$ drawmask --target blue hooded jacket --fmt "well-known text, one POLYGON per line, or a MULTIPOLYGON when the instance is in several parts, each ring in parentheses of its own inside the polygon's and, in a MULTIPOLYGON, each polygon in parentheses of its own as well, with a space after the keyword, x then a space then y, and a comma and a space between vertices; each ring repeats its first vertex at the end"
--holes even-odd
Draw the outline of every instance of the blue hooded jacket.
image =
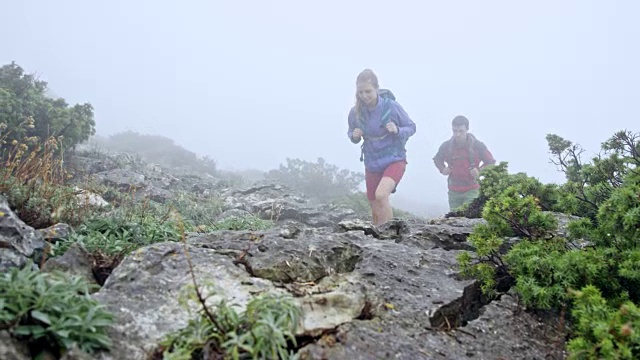
POLYGON ((347 135, 354 144, 360 142, 353 140, 352 135, 355 128, 360 128, 364 134, 364 141, 362 148, 366 170, 379 173, 384 171, 388 165, 397 161, 406 160, 406 152, 405 145, 407 141, 416 131, 416 125, 398 102, 388 97, 382 97, 379 93, 377 105, 372 108, 363 107, 359 118, 355 106, 351 108, 348 118, 348 130, 347 135), (397 134, 390 133, 386 129, 387 122, 394 122, 399 130, 397 134))

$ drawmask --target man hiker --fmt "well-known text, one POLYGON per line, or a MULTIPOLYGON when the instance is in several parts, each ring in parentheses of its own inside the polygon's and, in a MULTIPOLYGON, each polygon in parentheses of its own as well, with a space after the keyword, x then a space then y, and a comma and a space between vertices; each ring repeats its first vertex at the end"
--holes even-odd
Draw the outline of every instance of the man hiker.
POLYGON ((459 115, 452 120, 452 126, 453 136, 448 140, 442 143, 433 159, 435 165, 442 175, 448 176, 448 198, 450 211, 469 203, 479 196, 480 192, 480 185, 478 182, 479 169, 488 165, 492 165, 496 162, 491 153, 483 142, 480 141, 469 132, 469 121, 466 117, 459 115))

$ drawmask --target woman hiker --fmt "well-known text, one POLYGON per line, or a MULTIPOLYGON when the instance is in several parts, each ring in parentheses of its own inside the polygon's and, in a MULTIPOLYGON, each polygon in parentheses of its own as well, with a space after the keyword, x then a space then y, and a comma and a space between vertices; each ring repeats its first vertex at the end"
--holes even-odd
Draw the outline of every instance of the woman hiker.
POLYGON ((390 220, 393 214, 389 199, 390 194, 394 192, 404 174, 407 162, 405 145, 409 137, 416 133, 416 126, 389 90, 379 89, 378 79, 372 70, 366 68, 358 76, 356 80, 356 105, 351 108, 348 118, 348 136, 354 144, 358 144, 363 138, 361 161, 364 160, 367 197, 371 206, 373 225, 378 226, 390 220))

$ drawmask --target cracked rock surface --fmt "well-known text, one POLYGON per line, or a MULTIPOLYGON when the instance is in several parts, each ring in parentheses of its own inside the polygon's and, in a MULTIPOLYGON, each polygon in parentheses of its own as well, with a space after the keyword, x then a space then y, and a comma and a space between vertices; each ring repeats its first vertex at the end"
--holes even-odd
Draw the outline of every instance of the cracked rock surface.
MULTIPOLYGON (((298 354, 303 359, 563 359, 563 339, 556 324, 548 318, 539 318, 526 311, 508 294, 490 302, 482 296, 477 282, 459 277, 456 256, 462 251, 475 250, 468 239, 474 227, 485 220, 452 217, 427 220, 393 220, 379 228, 358 218, 353 210, 339 206, 315 203, 281 185, 265 182, 238 189, 215 177, 178 174, 134 161, 126 166, 108 159, 97 161, 86 158, 76 158, 77 172, 93 174, 98 181, 128 191, 135 188, 137 197, 163 203, 177 191, 187 191, 199 196, 215 195, 222 200, 222 213, 212 215, 212 220, 249 215, 275 221, 277 227, 264 231, 224 231, 189 235, 185 244, 174 242, 157 243, 132 252, 115 268, 99 291, 91 295, 105 305, 115 316, 116 322, 108 331, 113 343, 112 351, 91 355, 70 351, 62 359, 145 360, 167 334, 183 328, 195 314, 181 304, 181 297, 192 290, 192 277, 185 250, 186 246, 198 284, 206 289, 205 295, 212 306, 223 300, 237 305, 240 312, 255 295, 265 292, 289 296, 303 312, 297 334, 300 340, 298 354)), ((26 225, 0 200, 0 272, 40 258, 47 241, 55 242, 70 231, 64 223, 37 230, 26 225)), ((91 258, 80 248, 72 247, 63 256, 46 262, 42 271, 59 270, 81 275, 91 281, 91 258)), ((5 332, 0 332, 0 359, 29 359, 26 348, 5 332)), ((565 235, 569 217, 559 215, 559 236, 565 235)), ((519 239, 509 239, 508 246, 519 239)))
MULTIPOLYGON (((328 228, 302 229, 293 237, 283 235, 281 228, 264 231, 222 231, 194 236, 188 239, 187 244, 197 279, 201 285, 210 284, 217 295, 210 298, 211 305, 224 298, 243 308, 256 293, 271 292, 291 296, 303 312, 297 335, 314 339, 298 351, 303 359, 431 359, 435 358, 512 359, 543 359, 553 350, 551 329, 524 311, 507 296, 490 303, 484 299, 475 280, 458 280, 456 256, 460 250, 448 250, 420 235, 424 229, 412 229, 397 239, 379 239, 362 231, 328 228)), ((189 288, 191 280, 182 244, 166 242, 149 246, 132 253, 115 270, 95 297, 116 314, 117 323, 110 331, 115 350, 101 355, 101 359, 142 359, 164 335, 185 326, 191 315, 177 303, 179 294, 189 288)))

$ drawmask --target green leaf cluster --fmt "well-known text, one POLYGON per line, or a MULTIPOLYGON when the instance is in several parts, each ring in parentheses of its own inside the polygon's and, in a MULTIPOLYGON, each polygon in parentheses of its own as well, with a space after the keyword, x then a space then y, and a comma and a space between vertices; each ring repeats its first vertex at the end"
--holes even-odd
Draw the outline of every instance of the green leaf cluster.
POLYGON ((29 264, 21 269, 15 268, 0 276, 0 327, 8 330, 13 336, 30 344, 32 349, 41 350, 49 350, 58 355, 76 344, 81 350, 91 353, 101 349, 108 349, 111 345, 105 329, 113 323, 113 317, 106 309, 89 295, 91 288, 81 277, 68 277, 61 273, 42 273, 29 264))
POLYGON ((167 211, 161 205, 155 206, 147 204, 131 204, 114 210, 108 215, 96 216, 88 219, 80 225, 67 237, 53 244, 50 252, 51 256, 57 256, 62 254, 73 244, 79 244, 90 253, 104 255, 110 257, 122 257, 134 250, 144 246, 159 242, 170 241, 180 241, 182 234, 179 224, 175 221, 170 221, 167 211))
POLYGON ((168 360, 190 360, 199 354, 203 358, 220 358, 237 360, 242 359, 295 359, 295 354, 288 347, 296 345, 295 333, 301 315, 300 310, 289 297, 263 293, 251 299, 244 312, 239 312, 225 301, 220 302, 214 309, 215 323, 201 310, 196 318, 190 321, 187 327, 168 336, 160 344, 163 349, 163 359, 168 360), (220 324, 219 329, 214 323, 220 324))
POLYGON ((588 285, 573 293, 574 303, 572 314, 577 321, 574 327, 576 337, 570 340, 567 346, 570 354, 569 359, 639 359, 640 353, 640 309, 634 302, 626 301, 616 308, 612 308, 596 286, 588 285))

